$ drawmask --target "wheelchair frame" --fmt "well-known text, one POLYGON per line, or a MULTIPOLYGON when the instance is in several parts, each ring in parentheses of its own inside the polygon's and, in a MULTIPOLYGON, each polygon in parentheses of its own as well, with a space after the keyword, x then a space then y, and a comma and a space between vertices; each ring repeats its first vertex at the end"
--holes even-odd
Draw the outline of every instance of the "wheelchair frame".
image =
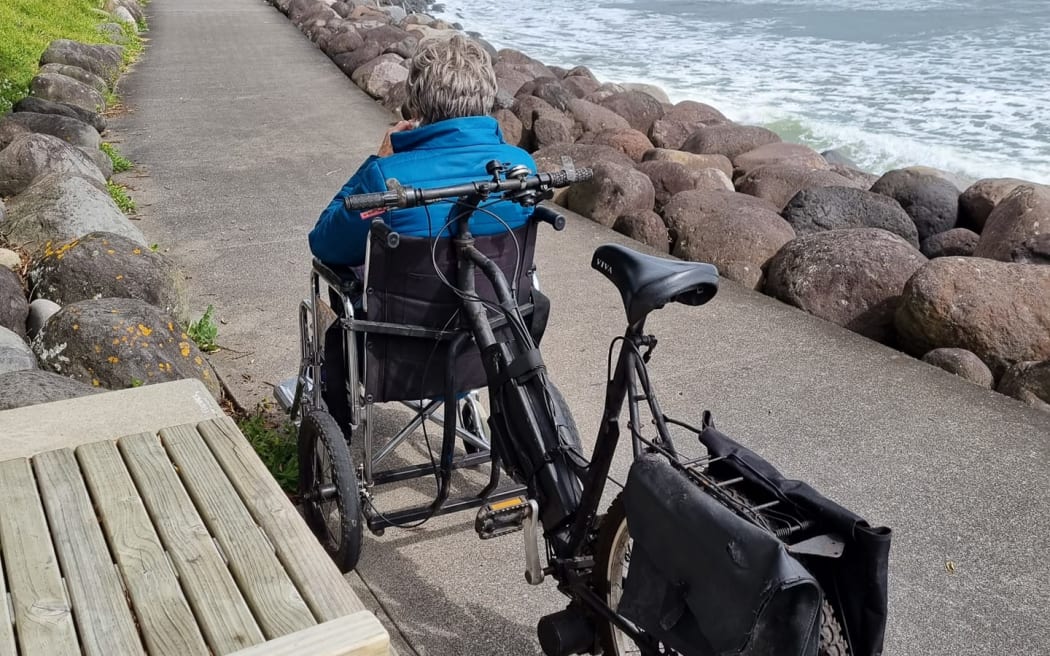
MULTIPOLYGON (((363 279, 353 267, 329 267, 315 259, 311 270, 310 297, 301 301, 299 309, 300 350, 301 358, 294 395, 282 384, 277 390, 278 399, 294 419, 312 410, 326 408, 320 383, 325 356, 324 335, 333 322, 340 324, 347 367, 344 392, 349 400, 349 423, 343 429, 349 441, 360 435, 364 458, 356 467, 361 508, 368 530, 380 536, 386 528, 419 521, 434 516, 470 509, 522 495, 527 488, 516 484, 500 488, 501 468, 485 431, 487 413, 477 389, 469 391, 448 413, 445 398, 397 401, 414 415, 384 444, 377 449, 373 432, 374 401, 364 388, 368 366, 367 357, 361 361, 355 333, 362 333, 362 345, 366 347, 370 333, 450 342, 446 369, 446 393, 456 390, 456 360, 463 350, 474 343, 470 329, 439 330, 422 326, 365 320, 355 317, 353 299, 360 295, 362 313, 366 314, 373 242, 379 242, 382 248, 397 249, 401 240, 381 220, 375 220, 367 242, 363 279), (439 462, 451 461, 451 469, 471 468, 486 463, 492 464, 488 482, 477 495, 449 499, 441 491, 433 503, 386 513, 377 511, 371 498, 374 486, 436 475, 439 468, 433 461, 382 470, 379 465, 427 421, 442 427, 443 436, 451 433, 477 450, 455 458, 450 451, 455 439, 443 439, 439 462), (326 288, 343 306, 343 316, 339 315, 322 296, 326 288), (462 402, 463 410, 470 413, 475 430, 469 430, 459 423, 462 402)), ((506 321, 496 317, 491 324, 495 330, 506 321)), ((523 313, 531 312, 531 305, 524 304, 523 313)))

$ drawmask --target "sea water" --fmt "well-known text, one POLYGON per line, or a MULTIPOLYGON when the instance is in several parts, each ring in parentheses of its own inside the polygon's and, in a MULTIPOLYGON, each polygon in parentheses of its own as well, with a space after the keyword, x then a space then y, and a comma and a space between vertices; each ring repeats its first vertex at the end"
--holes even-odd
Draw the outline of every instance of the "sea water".
POLYGON ((919 163, 972 177, 1016 177, 1050 184, 1050 0, 522 0, 514 3, 489 0, 443 0, 443 7, 432 13, 479 33, 496 47, 514 47, 548 64, 566 67, 585 64, 603 81, 654 83, 664 89, 673 102, 688 99, 709 103, 735 121, 768 126, 786 139, 821 149, 840 148, 863 167, 875 172, 919 163))

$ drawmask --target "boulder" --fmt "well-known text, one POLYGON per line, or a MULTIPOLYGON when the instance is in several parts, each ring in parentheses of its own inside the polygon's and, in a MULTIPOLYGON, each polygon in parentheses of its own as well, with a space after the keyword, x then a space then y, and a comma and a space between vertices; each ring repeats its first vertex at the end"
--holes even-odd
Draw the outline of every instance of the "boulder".
MULTIPOLYGON (((4 248, 0 248, 0 268, 16 272, 20 270, 22 265, 21 258, 17 252, 4 248)), ((3 223, 4 212, 2 202, 0 202, 0 223, 3 223)))
POLYGON ((672 254, 683 259, 713 263, 723 276, 754 289, 762 288, 763 269, 769 259, 786 243, 795 237, 793 230, 768 202, 732 191, 687 191, 674 195, 663 208, 663 214, 673 241, 672 254))
POLYGON ((644 153, 652 149, 652 144, 642 132, 634 129, 613 129, 595 133, 586 133, 579 139, 579 143, 605 145, 612 147, 622 152, 636 162, 642 161, 644 153))
POLYGON ((584 98, 593 93, 602 85, 592 78, 581 76, 568 76, 562 80, 563 86, 577 98, 584 98))
POLYGON ((575 134, 582 134, 588 132, 601 132, 607 130, 627 130, 631 129, 627 120, 610 110, 587 100, 573 98, 570 102, 570 113, 576 123, 575 134))
POLYGON ((532 143, 537 149, 559 144, 569 144, 573 143, 574 122, 571 118, 554 109, 546 110, 539 109, 535 112, 531 127, 532 143))
POLYGON ((387 47, 384 51, 384 54, 389 53, 399 55, 407 61, 414 55, 418 47, 418 39, 414 36, 409 36, 404 39, 387 47))
POLYGON ((55 136, 72 145, 88 149, 99 149, 101 142, 101 138, 98 131, 93 127, 78 119, 54 114, 41 114, 29 112, 15 112, 3 117, 0 121, 16 121, 32 132, 55 136))
POLYGON ((676 162, 654 160, 638 164, 636 168, 648 176, 655 190, 655 209, 659 212, 671 197, 683 191, 696 190, 714 191, 718 190, 733 191, 732 184, 724 173, 716 169, 690 169, 676 162))
POLYGON ((580 65, 568 70, 565 74, 562 79, 566 79, 574 77, 578 77, 588 79, 597 82, 597 78, 594 74, 588 67, 580 65))
POLYGON ((654 203, 654 188, 647 176, 631 167, 603 161, 593 165, 593 179, 573 185, 565 195, 566 207, 585 216, 607 227, 612 227, 619 216, 633 210, 651 210, 654 203))
POLYGON ((1018 186, 1033 184, 1023 180, 1012 178, 990 178, 979 180, 966 189, 959 197, 959 223, 979 233, 983 230, 987 218, 998 204, 1018 186))
POLYGON ((521 72, 526 73, 530 79, 546 77, 553 78, 557 77, 550 69, 541 62, 519 51, 512 49, 502 49, 498 51, 493 64, 498 77, 501 69, 510 69, 521 72))
POLYGON ((994 378, 990 369, 972 352, 964 349, 954 348, 939 348, 930 351, 922 356, 922 361, 926 362, 965 379, 984 388, 991 389, 994 385, 994 378))
POLYGON ((568 112, 572 100, 576 99, 575 95, 563 86, 559 80, 551 78, 539 78, 525 84, 519 91, 518 95, 523 95, 527 90, 529 94, 542 100, 560 112, 568 112))
MULTIPOLYGON (((20 137, 31 134, 30 130, 22 124, 12 121, 6 121, 0 120, 0 151, 2 151, 20 137)), ((4 174, 0 171, 0 177, 4 174)), ((4 193, 0 193, 1 198, 4 193)))
POLYGON ((10 269, 3 267, 0 271, 0 326, 10 330, 21 336, 26 335, 26 322, 29 310, 29 306, 20 276, 10 269))
POLYGON ((612 226, 615 231, 647 245, 664 253, 669 253, 670 243, 668 229, 659 215, 652 210, 640 209, 630 211, 618 217, 612 226))
POLYGON ((79 120, 95 128, 100 134, 105 132, 107 126, 105 118, 100 114, 66 103, 55 102, 28 96, 15 103, 12 109, 13 112, 28 112, 40 114, 51 114, 63 116, 79 120))
POLYGON ((96 166, 104 179, 109 180, 113 177, 113 162, 109 155, 97 148, 78 147, 78 149, 85 153, 88 157, 96 166))
POLYGON ((850 181, 828 170, 799 168, 794 166, 774 165, 767 165, 755 169, 736 180, 736 188, 740 192, 768 200, 781 211, 795 195, 804 190, 822 187, 852 187, 850 181))
POLYGON ((963 228, 955 228, 934 235, 922 242, 921 251, 929 258, 952 256, 969 256, 973 255, 980 237, 976 232, 963 228))
POLYGON ((821 157, 830 165, 837 165, 850 168, 859 169, 859 167, 853 160, 840 150, 836 149, 829 149, 820 153, 821 157))
POLYGON ((845 178, 851 182, 853 186, 862 189, 869 190, 879 178, 879 176, 860 169, 833 163, 829 166, 831 171, 845 178))
POLYGON ((783 209, 782 215, 793 227, 799 236, 829 230, 869 227, 886 230, 902 237, 915 247, 919 247, 915 225, 896 201, 883 195, 850 187, 831 187, 808 188, 795 195, 783 209))
POLYGON ((676 104, 660 118, 654 121, 649 131, 648 135, 654 144, 661 148, 676 150, 681 148, 685 141, 700 128, 729 122, 723 114, 715 108, 705 104, 693 101, 683 101, 676 104))
POLYGON ((389 47, 403 41, 407 38, 417 39, 417 37, 411 35, 406 31, 392 25, 382 25, 378 27, 366 30, 360 32, 361 36, 365 42, 376 42, 382 51, 389 47))
POLYGON ((583 98, 591 103, 600 104, 602 100, 612 95, 624 92, 628 90, 620 84, 612 83, 603 83, 595 90, 583 98))
POLYGON ((101 392, 103 391, 73 379, 50 372, 37 369, 29 369, 0 375, 0 411, 33 405, 76 398, 101 392))
POLYGON ((360 34, 353 29, 340 32, 327 40, 324 51, 330 57, 334 58, 338 55, 354 51, 360 48, 364 45, 364 40, 360 34))
MULTIPOLYGON (((100 188, 105 188, 105 179, 102 173, 86 153, 56 137, 44 134, 26 133, 17 138, 6 148, 0 152, 0 195, 20 194, 39 178, 48 174, 81 176, 100 188)), ((7 232, 6 226, 0 227, 0 231, 7 232)), ((9 212, 15 206, 13 200, 9 212)))
POLYGON ((999 202, 988 217, 974 253, 975 257, 983 257, 1004 261, 1015 261, 1030 260, 1031 245, 1036 245, 1041 241, 1040 237, 1050 235, 1050 187, 1023 185, 1017 187, 999 202))
POLYGON ((75 66, 86 70, 108 81, 115 80, 119 74, 123 55, 123 48, 119 46, 103 45, 89 45, 68 40, 60 39, 52 41, 40 58, 40 65, 54 63, 75 66))
POLYGON ((9 202, 9 217, 0 228, 0 232, 11 242, 24 245, 31 250, 42 250, 48 242, 60 242, 79 238, 96 231, 114 233, 130 239, 143 246, 147 245, 146 239, 137 227, 131 223, 114 203, 108 194, 83 177, 63 174, 50 174, 40 178, 27 190, 9 202))
POLYGON ((17 371, 37 369, 37 360, 32 350, 18 334, 0 325, 0 376, 17 371))
POLYGON ((30 90, 31 95, 48 100, 68 103, 86 110, 100 113, 106 110, 104 98, 99 92, 87 85, 73 78, 53 73, 42 73, 35 76, 31 81, 30 90))
POLYGON ((718 169, 731 179, 733 174, 733 169, 731 161, 723 155, 713 154, 696 154, 678 150, 655 148, 643 154, 643 161, 669 161, 678 163, 690 169, 701 170, 712 168, 718 169))
POLYGON ((102 78, 82 68, 63 64, 51 63, 40 67, 38 73, 51 73, 73 78, 89 86, 101 94, 105 94, 109 89, 107 82, 102 78))
POLYGON ((600 105, 614 112, 627 120, 631 128, 640 132, 645 136, 649 131, 655 121, 661 118, 664 114, 664 109, 660 102, 647 93, 629 90, 621 93, 613 94, 602 100, 600 105))
POLYGON ((107 41, 121 45, 126 45, 130 40, 124 33, 123 27, 119 23, 113 22, 105 22, 98 25, 96 29, 107 41))
POLYGON ((64 305, 92 298, 131 298, 145 301, 184 322, 188 319, 188 307, 183 276, 176 266, 164 256, 122 236, 101 232, 94 232, 77 239, 63 243, 49 244, 28 273, 34 297, 48 299, 64 305))
POLYGON ((50 300, 38 298, 29 304, 29 315, 26 321, 26 337, 31 340, 34 339, 41 329, 51 317, 61 309, 59 305, 50 300))
POLYGON ((110 13, 113 19, 119 23, 133 26, 135 32, 138 32, 137 24, 134 17, 128 9, 123 6, 119 6, 110 13))
POLYGON ((776 142, 763 145, 736 156, 732 160, 735 170, 733 175, 738 176, 743 175, 757 168, 768 165, 785 165, 814 170, 819 169, 830 169, 829 163, 814 150, 804 145, 780 142, 776 142))
POLYGON ((683 143, 679 149, 699 154, 723 154, 731 160, 742 154, 767 144, 781 142, 780 137, 771 131, 762 127, 733 124, 725 124, 711 125, 697 129, 683 143))
POLYGON ((121 389, 144 383, 162 382, 187 378, 199 378, 217 400, 221 394, 220 385, 213 370, 193 341, 175 322, 173 318, 146 302, 132 299, 104 298, 83 301, 65 306, 51 318, 31 344, 43 368, 95 386, 110 389, 121 389))
POLYGON ((1025 240, 1012 251, 1012 261, 1020 263, 1050 265, 1050 232, 1045 232, 1030 237, 1025 240))
POLYGON ((375 59, 381 55, 381 50, 378 44, 369 42, 371 43, 365 43, 360 47, 352 51, 343 53, 332 57, 333 61, 345 75, 352 77, 353 73, 360 67, 366 63, 375 59))
POLYGON ((976 181, 958 174, 953 173, 933 167, 925 166, 911 166, 903 169, 923 175, 931 175, 942 179, 952 184, 958 193, 961 193, 976 181))
POLYGON ((543 99, 530 95, 523 95, 516 98, 510 110, 515 114, 521 122, 525 132, 531 133, 536 116, 543 114, 560 114, 560 112, 543 99))
POLYGON ((632 82, 620 83, 628 92, 637 92, 645 94, 651 97, 661 104, 661 106, 671 104, 670 100, 665 91, 658 86, 646 83, 632 82))
POLYGON ((1007 263, 975 257, 944 257, 931 260, 916 272, 905 287, 895 321, 902 347, 918 357, 935 348, 950 347, 970 350, 983 360, 997 377, 1015 362, 1050 359, 1050 267, 1027 264, 1007 263))
POLYGON ((563 159, 567 158, 575 168, 593 168, 600 163, 611 163, 624 167, 633 167, 634 163, 627 155, 613 148, 607 146, 583 144, 559 144, 534 151, 532 155, 537 167, 537 172, 553 172, 565 168, 563 159))
POLYGON ((132 16, 134 21, 143 21, 145 17, 143 10, 136 0, 108 0, 102 5, 105 11, 111 12, 115 11, 118 7, 123 7, 132 16))
POLYGON ((821 318, 883 343, 892 343, 894 335, 894 314, 906 282, 927 260, 913 245, 898 235, 876 228, 857 228, 825 231, 800 236, 785 245, 768 264, 764 289, 766 293, 821 318))
POLYGON ((509 109, 499 109, 494 112, 493 116, 498 122, 505 141, 509 144, 521 147, 526 147, 525 134, 522 121, 509 109))
POLYGON ((386 97, 395 85, 403 84, 408 78, 408 69, 403 65, 404 59, 397 54, 384 54, 358 67, 352 74, 352 80, 372 97, 381 99, 386 97))
POLYGON ((920 242, 933 235, 954 228, 957 220, 959 191, 952 183, 934 174, 910 168, 893 170, 886 173, 871 187, 871 191, 895 198, 916 224, 920 242))
POLYGON ((1050 361, 1037 362, 1033 361, 1018 362, 1007 369, 999 383, 997 390, 1001 393, 1017 399, 1032 407, 1050 413, 1050 361))

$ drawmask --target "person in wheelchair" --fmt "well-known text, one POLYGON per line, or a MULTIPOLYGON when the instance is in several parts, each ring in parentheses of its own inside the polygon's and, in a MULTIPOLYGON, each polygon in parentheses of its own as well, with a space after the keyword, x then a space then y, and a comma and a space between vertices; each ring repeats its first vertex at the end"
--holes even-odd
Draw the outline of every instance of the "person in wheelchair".
MULTIPOLYGON (((347 195, 388 190, 387 181, 394 178, 402 185, 433 186, 455 184, 486 177, 486 164, 493 160, 512 165, 524 165, 535 172, 535 163, 526 151, 506 143, 496 120, 491 117, 497 90, 496 76, 488 53, 476 42, 457 34, 451 38, 423 40, 411 61, 407 83, 408 100, 405 106, 411 119, 397 123, 387 134, 377 154, 368 158, 333 198, 308 236, 312 253, 325 264, 357 266, 364 262, 365 246, 373 214, 349 211, 342 202, 347 195)), ((449 236, 447 212, 420 207, 390 211, 385 220, 392 229, 403 236, 449 236)), ((491 213, 476 213, 471 226, 474 235, 492 235, 524 225, 533 210, 505 200, 485 207, 491 213)))
MULTIPOLYGON (((487 164, 494 160, 509 166, 523 165, 535 172, 535 163, 526 151, 506 143, 497 121, 489 115, 493 111, 498 84, 489 54, 476 42, 457 34, 451 38, 423 40, 410 62, 405 110, 410 120, 399 121, 386 135, 376 155, 370 156, 336 194, 308 235, 312 254, 326 266, 357 267, 364 264, 371 223, 377 213, 347 210, 343 201, 347 195, 386 191, 392 178, 402 185, 429 186, 457 184, 487 177, 487 164)), ((349 365, 341 329, 336 323, 325 335, 324 397, 330 413, 345 427, 350 413, 349 402, 334 383, 345 379, 349 365)), ((456 228, 448 224, 452 205, 390 210, 381 216, 390 228, 404 237, 450 237, 456 228)), ((471 233, 480 238, 511 233, 527 225, 534 209, 508 201, 498 200, 488 203, 471 220, 471 233)), ((422 352, 412 344, 386 339, 384 366, 393 358, 393 368, 403 374, 412 368, 398 367, 398 360, 409 360, 422 352)), ((537 291, 529 297, 538 308, 531 322, 540 335, 549 303, 537 291)), ((400 248, 394 258, 426 258, 425 267, 430 267, 430 250, 400 248)), ((414 293, 416 301, 440 296, 440 287, 430 292, 422 282, 414 293)), ((531 270, 531 247, 527 253, 500 246, 510 256, 516 251, 528 261, 518 263, 531 270)), ((430 351, 424 374, 440 374, 444 364, 428 367, 435 354, 430 351)), ((403 398, 413 398, 414 380, 400 383, 407 388, 403 398)), ((352 300, 356 318, 365 318, 358 298, 352 300)), ((344 316, 341 301, 332 294, 332 309, 344 316)), ((358 353, 363 354, 361 333, 355 335, 358 353)), ((432 387, 420 382, 418 392, 430 392, 432 387)), ((390 397, 389 391, 375 396, 390 397)), ((377 349, 384 340, 375 340, 377 349)))

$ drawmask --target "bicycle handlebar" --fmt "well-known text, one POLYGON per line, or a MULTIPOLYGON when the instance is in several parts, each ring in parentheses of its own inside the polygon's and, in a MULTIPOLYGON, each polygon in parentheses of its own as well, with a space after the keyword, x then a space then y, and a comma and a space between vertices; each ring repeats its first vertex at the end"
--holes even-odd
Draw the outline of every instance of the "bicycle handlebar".
POLYGON ((348 210, 357 211, 381 208, 409 208, 430 203, 438 200, 476 194, 484 197, 495 193, 520 192, 534 190, 544 191, 591 179, 592 171, 588 168, 575 169, 529 175, 521 178, 510 178, 499 181, 487 179, 456 185, 428 188, 419 188, 408 186, 399 187, 389 191, 345 196, 343 203, 348 210))

